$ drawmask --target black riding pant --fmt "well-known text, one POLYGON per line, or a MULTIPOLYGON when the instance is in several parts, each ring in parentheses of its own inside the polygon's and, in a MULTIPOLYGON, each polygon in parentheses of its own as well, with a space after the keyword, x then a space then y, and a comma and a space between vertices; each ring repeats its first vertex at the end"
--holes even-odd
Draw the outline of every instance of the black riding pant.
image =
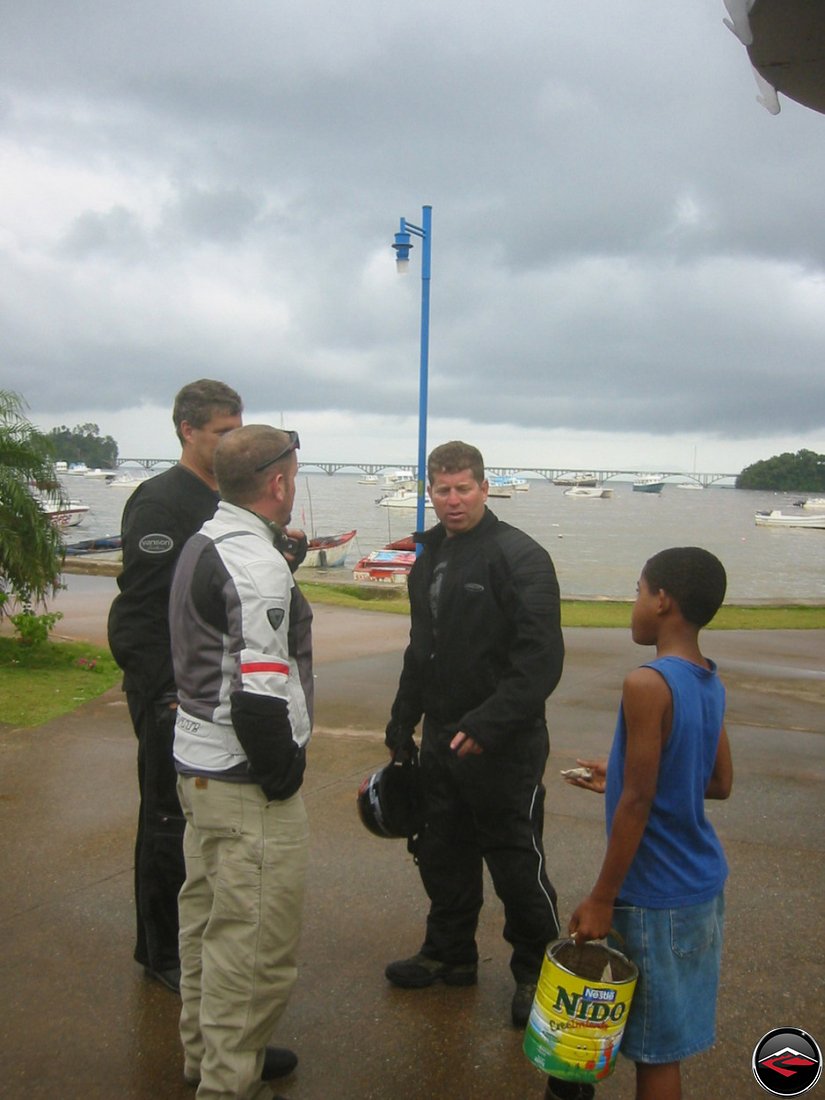
POLYGON ((478 955, 475 936, 483 895, 483 861, 487 864, 497 894, 503 903, 505 916, 504 938, 512 947, 510 967, 517 982, 537 982, 547 943, 558 937, 557 896, 546 874, 543 844, 544 792, 542 779, 550 745, 544 722, 514 734, 505 752, 472 754, 459 758, 449 750, 450 733, 425 718, 420 758, 426 823, 417 848, 420 876, 431 902, 422 953, 449 964, 476 963, 478 955))
POLYGON ((139 693, 127 692, 127 702, 138 742, 138 772, 140 803, 135 851, 134 882, 137 932, 134 956, 138 962, 155 970, 170 970, 179 966, 177 897, 185 877, 182 841, 185 822, 176 792, 177 777, 173 756, 173 745, 176 711, 166 703, 147 699, 139 693))

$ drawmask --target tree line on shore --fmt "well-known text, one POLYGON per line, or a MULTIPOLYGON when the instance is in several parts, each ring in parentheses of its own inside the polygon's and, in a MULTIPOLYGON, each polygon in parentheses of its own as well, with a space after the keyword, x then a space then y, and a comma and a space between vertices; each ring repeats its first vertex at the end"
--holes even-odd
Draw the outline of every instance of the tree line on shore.
POLYGON ((807 493, 825 493, 825 455, 803 449, 795 453, 786 452, 768 459, 756 462, 745 468, 736 479, 736 488, 807 493))

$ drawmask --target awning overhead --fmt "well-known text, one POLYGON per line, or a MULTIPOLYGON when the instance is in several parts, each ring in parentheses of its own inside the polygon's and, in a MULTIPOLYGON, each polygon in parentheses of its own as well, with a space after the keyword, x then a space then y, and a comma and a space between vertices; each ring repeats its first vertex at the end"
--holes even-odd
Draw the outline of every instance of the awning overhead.
POLYGON ((825 0, 723 0, 731 18, 726 23, 746 47, 760 87, 760 102, 773 113, 779 113, 778 92, 809 108, 825 113, 825 0))

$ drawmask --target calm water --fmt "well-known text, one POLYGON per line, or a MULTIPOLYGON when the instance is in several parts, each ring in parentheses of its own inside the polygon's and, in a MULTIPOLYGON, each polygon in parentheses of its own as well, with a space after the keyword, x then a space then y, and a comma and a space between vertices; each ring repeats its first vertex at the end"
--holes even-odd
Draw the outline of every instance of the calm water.
MULTIPOLYGON (((632 598, 641 564, 656 551, 674 545, 702 545, 719 556, 728 571, 728 599, 732 601, 825 601, 825 530, 756 528, 753 517, 755 511, 776 508, 790 513, 799 495, 709 488, 703 491, 683 491, 668 483, 660 495, 633 493, 629 483, 614 483, 612 500, 565 498, 562 488, 535 479, 527 492, 516 493, 510 498, 490 498, 490 508, 502 519, 521 527, 548 549, 555 563, 563 596, 632 598)), ((322 535, 357 528, 346 569, 333 571, 343 579, 360 556, 413 531, 415 510, 380 508, 375 502, 381 491, 374 485, 360 485, 355 474, 299 473, 293 523, 322 535)), ((91 505, 82 525, 66 531, 67 542, 117 533, 128 490, 110 487, 96 480, 73 476, 63 480, 69 495, 91 505)))

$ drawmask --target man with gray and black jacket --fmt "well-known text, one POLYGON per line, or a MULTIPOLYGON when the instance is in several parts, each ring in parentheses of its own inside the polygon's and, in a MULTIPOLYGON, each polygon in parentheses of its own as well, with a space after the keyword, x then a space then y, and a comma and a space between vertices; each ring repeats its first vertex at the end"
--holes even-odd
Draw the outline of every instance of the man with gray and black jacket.
POLYGON ((214 464, 221 500, 216 513, 187 543, 178 562, 170 598, 170 627, 178 700, 174 750, 180 800, 186 821, 184 840, 186 878, 179 897, 182 1012, 180 1026, 187 1082, 200 1084, 198 1096, 272 1100, 265 1081, 292 1071, 298 1060, 291 1051, 266 1046, 294 985, 308 847, 307 817, 300 793, 312 720, 311 609, 294 582, 288 559, 291 549, 286 531, 294 501, 298 435, 255 424, 229 433, 216 449, 214 464))
POLYGON ((426 821, 416 851, 422 881, 431 902, 424 941, 418 955, 389 964, 385 975, 396 986, 419 989, 440 981, 452 985, 472 985, 477 979, 476 929, 482 902, 484 860, 505 910, 504 938, 512 945, 511 969, 517 985, 510 1009, 514 1025, 526 1025, 546 945, 559 934, 555 891, 546 874, 542 837, 544 792, 542 778, 549 750, 544 704, 561 677, 564 654, 556 574, 548 553, 525 533, 498 519, 486 506, 488 484, 480 451, 458 440, 436 448, 428 458, 429 492, 440 524, 415 538, 424 546, 410 574, 411 633, 385 739, 391 750, 403 753, 410 747, 415 727, 423 716, 420 762, 426 821))

